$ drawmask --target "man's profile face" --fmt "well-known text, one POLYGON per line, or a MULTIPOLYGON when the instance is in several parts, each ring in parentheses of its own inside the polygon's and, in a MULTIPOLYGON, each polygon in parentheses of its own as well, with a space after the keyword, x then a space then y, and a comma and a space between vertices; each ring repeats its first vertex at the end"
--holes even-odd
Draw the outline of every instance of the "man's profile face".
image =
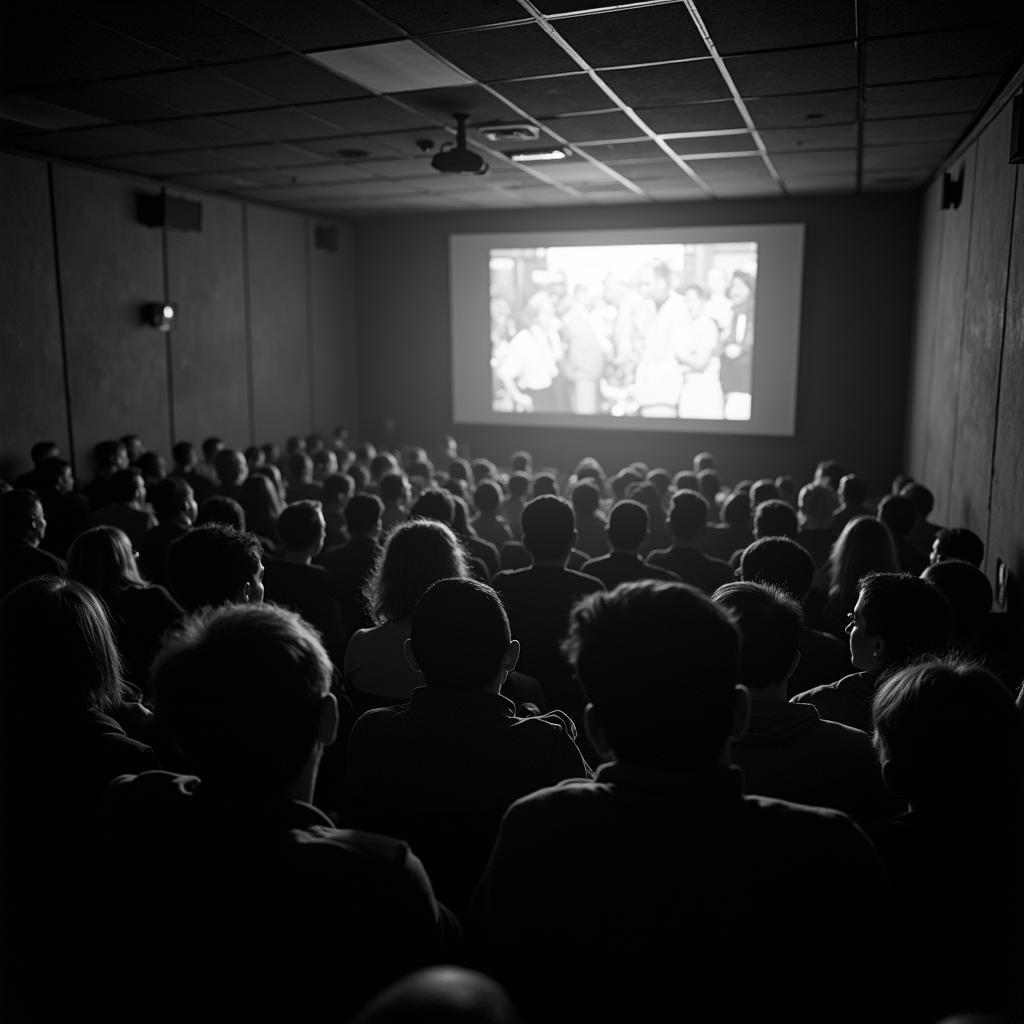
POLYGON ((127 469, 129 466, 129 458, 127 450, 123 444, 118 446, 115 462, 116 469, 121 470, 127 469))
POLYGON ((56 481, 56 489, 59 494, 69 494, 73 492, 75 484, 74 477, 70 466, 66 466, 62 470, 56 481))
POLYGON ((252 604, 262 604, 264 599, 265 589, 263 584, 264 570, 262 560, 259 561, 257 569, 248 582, 249 586, 249 593, 248 602, 252 604))

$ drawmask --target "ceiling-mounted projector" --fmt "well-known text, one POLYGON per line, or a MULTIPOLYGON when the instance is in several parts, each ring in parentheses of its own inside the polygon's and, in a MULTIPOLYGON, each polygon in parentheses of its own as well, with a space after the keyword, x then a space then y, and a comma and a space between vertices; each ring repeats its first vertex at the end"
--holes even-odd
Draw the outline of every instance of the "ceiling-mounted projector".
POLYGON ((446 143, 432 159, 431 164, 433 168, 442 173, 454 173, 482 175, 488 171, 488 164, 477 154, 469 150, 466 146, 465 123, 468 117, 465 113, 454 114, 457 124, 456 143, 446 143))

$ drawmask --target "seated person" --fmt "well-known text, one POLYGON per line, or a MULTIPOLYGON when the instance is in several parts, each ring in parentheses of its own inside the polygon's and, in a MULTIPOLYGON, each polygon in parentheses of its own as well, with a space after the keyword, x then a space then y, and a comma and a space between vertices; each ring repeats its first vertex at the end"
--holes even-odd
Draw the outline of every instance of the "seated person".
MULTIPOLYGON (((814 563, 807 551, 794 541, 784 537, 766 537, 752 543, 742 554, 739 572, 741 580, 778 587, 799 603, 805 616, 807 602, 812 600, 812 582, 814 575, 814 563)), ((801 629, 799 644, 800 660, 789 679, 787 696, 791 697, 823 682, 841 678, 852 671, 848 646, 832 635, 809 627, 804 623, 801 629)))
POLYGON ((570 493, 570 499, 573 506, 577 532, 576 546, 588 556, 588 560, 608 554, 609 542, 606 531, 608 523, 604 513, 600 511, 600 492, 597 486, 588 480, 582 480, 574 485, 570 493))
POLYGON ((469 508, 467 499, 452 493, 453 510, 452 528, 472 560, 481 562, 487 571, 484 577, 476 576, 483 582, 489 584, 494 575, 500 570, 500 557, 498 547, 476 534, 469 524, 469 508))
MULTIPOLYGON (((759 505, 767 501, 781 500, 779 493, 778 488, 773 479, 769 478, 762 478, 755 481, 750 488, 749 496, 752 507, 756 508, 759 505)), ((789 505, 786 501, 782 503, 789 505)))
POLYGON ((213 492, 213 484, 209 478, 198 471, 198 457, 195 446, 191 442, 181 441, 174 444, 172 451, 173 465, 169 476, 183 479, 192 489, 197 504, 201 505, 213 492))
POLYGON ((590 772, 573 740, 576 728, 556 711, 542 717, 518 718, 515 705, 500 693, 518 658, 520 644, 511 638, 507 616, 494 590, 474 580, 454 578, 433 583, 416 604, 404 653, 424 684, 413 691, 408 706, 370 710, 358 720, 349 741, 343 823, 406 840, 424 862, 439 898, 459 914, 464 910, 488 858, 502 816, 514 799, 567 778, 587 778, 590 772))
POLYGON ((322 494, 322 484, 313 479, 313 461, 305 451, 294 451, 288 457, 286 464, 287 486, 287 495, 289 502, 300 500, 321 500, 322 494))
POLYGON ((345 509, 348 502, 355 492, 354 480, 346 473, 336 473, 327 477, 323 482, 322 499, 324 516, 327 526, 327 531, 324 548, 325 552, 346 543, 349 539, 345 517, 345 509))
POLYGON ((728 560, 734 551, 743 549, 753 541, 752 523, 749 496, 743 493, 733 493, 726 498, 720 509, 721 523, 709 523, 703 542, 703 551, 711 557, 728 560))
POLYGON ((514 471, 509 475, 508 488, 508 497, 501 503, 501 514, 508 524, 514 540, 520 541, 522 537, 521 521, 521 515, 531 488, 532 480, 528 472, 522 471, 514 471))
POLYGON ((910 499, 916 510, 915 522, 907 536, 908 541, 922 554, 927 557, 935 537, 941 528, 927 520, 934 508, 934 497, 931 491, 924 485, 915 481, 908 481, 899 489, 899 495, 910 499))
POLYGON ((503 602, 514 634, 522 645, 519 669, 536 680, 544 691, 546 706, 567 712, 578 725, 583 708, 582 696, 561 653, 560 645, 568 629, 570 609, 579 598, 605 588, 597 578, 565 567, 575 539, 574 514, 569 502, 553 495, 544 495, 527 503, 522 516, 523 544, 532 559, 530 567, 499 572, 494 579, 494 588, 503 602))
POLYGON ((133 465, 142 473, 148 490, 168 476, 164 457, 157 452, 149 450, 143 452, 137 460, 133 461, 133 465))
POLYGON ((705 555, 701 549, 701 543, 706 530, 708 507, 706 500, 694 491, 682 490, 673 495, 668 521, 668 529, 672 539, 671 547, 653 551, 646 558, 651 565, 674 572, 681 581, 693 586, 707 594, 713 593, 718 587, 734 580, 734 574, 725 562, 705 555))
POLYGON ((34 492, 29 490, 10 490, 0 494, 0 598, 29 578, 45 575, 64 576, 67 564, 61 559, 39 547, 46 534, 47 524, 43 507, 34 492))
POLYGON ((452 529, 465 550, 468 558, 468 566, 472 575, 482 582, 489 583, 500 567, 500 559, 494 546, 475 537, 469 539, 463 531, 469 528, 465 524, 465 516, 462 531, 455 523, 461 508, 455 495, 446 489, 432 488, 422 493, 410 511, 410 518, 424 518, 436 520, 452 529))
POLYGON ((740 680, 751 694, 751 715, 745 734, 732 742, 732 762, 742 768, 747 792, 842 811, 863 824, 895 812, 887 796, 870 737, 865 733, 821 718, 813 705, 787 702, 787 683, 800 660, 799 645, 803 617, 798 603, 777 587, 741 581, 719 588, 712 599, 733 614, 742 635, 740 680))
POLYGON ((221 447, 215 454, 214 462, 218 483, 215 489, 214 493, 237 501, 244 506, 243 486, 249 474, 248 464, 243 453, 234 449, 221 447))
POLYGON ((814 705, 822 718, 837 722, 865 732, 871 732, 871 703, 881 678, 920 657, 941 654, 946 651, 954 625, 949 603, 936 586, 920 578, 898 573, 869 573, 860 580, 857 602, 847 625, 851 662, 858 671, 835 682, 815 687, 792 698, 794 702, 814 705))
POLYGON ((909 812, 870 830, 893 881, 893 898, 878 926, 892 932, 913 999, 903 1008, 902 1020, 933 1021, 976 1013, 986 1019, 1012 1020, 1020 1010, 1020 927, 1024 912, 1020 866, 1024 859, 1021 807, 1024 796, 1024 729, 1010 694, 997 679, 971 662, 931 660, 899 671, 880 687, 873 701, 873 721, 883 774, 891 790, 909 803, 909 812))
POLYGON ((139 548, 147 531, 158 523, 147 503, 147 492, 141 471, 133 467, 115 472, 110 481, 111 504, 93 511, 90 518, 90 526, 111 526, 122 530, 129 538, 135 550, 139 548))
POLYGON ((262 548, 255 536, 221 524, 212 523, 195 527, 170 545, 167 559, 168 580, 172 595, 187 612, 194 612, 204 607, 232 603, 262 603, 264 594, 262 548))
POLYGON ((411 501, 411 489, 405 474, 397 470, 392 470, 382 476, 379 483, 379 495, 384 507, 381 517, 381 535, 386 536, 396 525, 409 519, 409 508, 411 501))
POLYGON ((219 480, 215 465, 216 454, 225 447, 221 438, 214 436, 209 436, 202 442, 201 447, 203 458, 201 462, 195 467, 195 471, 206 478, 210 483, 212 488, 217 486, 219 480))
POLYGON ((477 536, 493 545, 500 551, 504 544, 513 540, 513 534, 505 519, 499 512, 502 500, 501 486, 493 480, 488 479, 481 482, 474 491, 474 501, 477 511, 476 516, 472 518, 470 525, 477 536))
POLYGON ((910 498, 900 495, 889 495, 882 499, 878 507, 877 518, 888 527, 894 541, 901 570, 912 575, 920 575, 928 565, 928 556, 922 552, 910 541, 909 536, 917 520, 916 508, 910 498))
POLYGON ((108 507, 115 499, 111 486, 112 477, 116 472, 128 469, 130 464, 126 447, 119 441, 108 440, 99 442, 93 449, 93 458, 96 476, 83 489, 83 493, 89 502, 92 511, 108 507))
POLYGON ((401 841, 336 829, 311 802, 320 759, 338 730, 338 708, 330 689, 332 665, 315 632, 294 613, 273 606, 237 605, 209 611, 190 620, 182 634, 165 649, 153 672, 159 718, 195 768, 195 776, 155 772, 121 778, 107 793, 110 863, 141 864, 160 882, 146 893, 147 916, 160 925, 147 931, 148 968, 118 979, 122 1019, 137 1019, 140 1005, 153 1009, 160 1021, 183 1020, 201 1006, 204 1019, 284 1019, 293 1014, 299 978, 321 979, 301 993, 305 1014, 346 1021, 365 999, 410 970, 451 958, 445 935, 451 920, 437 902, 421 863, 401 841), (175 965, 185 951, 190 959, 187 971, 175 965))
POLYGON ((199 507, 195 525, 200 526, 211 524, 218 524, 230 527, 241 532, 246 532, 246 518, 242 505, 234 499, 223 495, 215 494, 203 502, 199 507))
POLYGON ((60 448, 54 441, 42 441, 34 444, 30 451, 30 457, 32 464, 32 469, 16 477, 13 482, 13 489, 26 490, 33 490, 38 494, 43 488, 43 479, 39 472, 40 467, 46 459, 60 459, 60 448))
MULTIPOLYGON (((772 536, 782 536, 796 541, 799 529, 799 522, 795 510, 784 501, 773 499, 754 505, 752 534, 754 540, 772 536)), ((743 552, 742 548, 734 551, 728 563, 734 570, 738 568, 743 552)))
POLYGON ((866 505, 868 494, 868 489, 864 480, 852 474, 846 474, 840 479, 838 494, 840 504, 833 517, 833 525, 837 535, 850 520, 859 516, 872 516, 875 512, 866 505))
POLYGON ((816 570, 820 570, 827 565, 833 543, 837 535, 833 525, 834 492, 823 484, 809 484, 800 489, 798 500, 798 509, 800 524, 795 540, 811 555, 816 570))
POLYGON ((88 528, 90 512, 88 500, 82 495, 75 493, 75 480, 70 462, 58 457, 44 458, 36 467, 33 475, 37 482, 36 493, 43 507, 47 522, 47 529, 40 546, 60 558, 65 558, 70 545, 77 536, 88 528))
POLYGON ((157 484, 149 495, 159 524, 146 533, 139 547, 139 566, 147 579, 162 586, 167 586, 167 554, 171 543, 188 532, 197 518, 198 510, 193 490, 184 478, 171 476, 157 484))
POLYGON ((264 599, 297 612, 318 631, 327 650, 336 664, 340 665, 344 654, 346 636, 339 609, 334 599, 326 569, 311 562, 321 552, 327 527, 318 501, 300 500, 286 506, 278 519, 278 533, 283 548, 279 556, 265 559, 265 570, 263 579, 264 599))
POLYGON ((942 528, 936 532, 930 551, 930 564, 951 559, 963 560, 979 568, 984 560, 984 543, 978 535, 966 528, 942 528))
POLYGON ((642 580, 587 597, 575 607, 566 651, 587 694, 586 729, 605 758, 593 781, 567 782, 520 799, 507 811, 470 915, 481 966, 507 986, 525 1019, 532 1021, 655 1021, 684 998, 687 1019, 819 1021, 826 1005, 830 1022, 865 1020, 867 989, 849 982, 864 975, 880 955, 876 905, 885 892, 880 863, 863 833, 842 813, 743 794, 743 773, 731 766, 730 741, 745 731, 750 698, 739 682, 740 635, 729 614, 690 586, 642 580), (761 933, 770 922, 771 938, 737 964, 738 942, 761 933), (801 964, 799 985, 780 984, 792 971, 795 956, 801 964))
POLYGON ((621 583, 643 579, 680 580, 675 573, 643 561, 638 554, 649 534, 649 513, 644 505, 630 499, 625 499, 615 504, 608 518, 607 537, 612 549, 610 553, 586 562, 580 571, 597 578, 610 590, 621 583))
MULTIPOLYGON (((350 635, 356 631, 372 627, 374 623, 366 604, 364 589, 373 570, 380 552, 381 519, 383 508, 381 500, 373 494, 356 494, 349 499, 344 508, 348 542, 322 552, 315 561, 326 569, 332 593, 338 604, 343 623, 350 635)), ((325 484, 325 491, 330 485, 330 477, 325 484)))

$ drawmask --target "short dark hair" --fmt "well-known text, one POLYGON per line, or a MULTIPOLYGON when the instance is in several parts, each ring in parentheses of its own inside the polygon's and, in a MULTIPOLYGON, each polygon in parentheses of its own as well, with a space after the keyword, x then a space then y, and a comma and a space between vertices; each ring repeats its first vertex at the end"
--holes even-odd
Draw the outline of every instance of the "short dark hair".
POLYGON ((532 490, 535 497, 548 495, 552 496, 556 496, 559 494, 557 480, 554 474, 550 472, 542 472, 535 475, 532 482, 532 490))
POLYGON ((693 470, 696 474, 705 469, 716 469, 716 464, 715 459, 713 454, 706 451, 695 454, 693 461, 693 470))
POLYGON ((323 481, 323 496, 326 501, 334 502, 340 497, 352 495, 355 488, 355 483, 351 476, 346 473, 338 472, 326 477, 323 481))
POLYGON ((204 500, 199 508, 195 526, 202 526, 212 524, 218 524, 230 527, 241 532, 245 532, 246 522, 245 513, 240 503, 234 499, 223 495, 214 495, 204 500))
POLYGON ((148 496, 158 520, 164 522, 172 519, 188 508, 189 499, 193 496, 191 487, 184 479, 177 477, 166 477, 153 486, 148 492, 148 496))
POLYGON ((568 555, 572 547, 575 533, 575 518, 571 503, 550 493, 533 499, 524 506, 521 519, 524 545, 535 558, 556 559, 568 555))
POLYGON ((966 528, 943 528, 937 532, 934 544, 935 553, 940 561, 951 559, 965 560, 979 568, 984 559, 984 543, 977 534, 966 528))
POLYGON ((167 574, 171 590, 178 601, 189 612, 204 606, 215 606, 234 601, 245 585, 258 573, 262 558, 262 548, 256 536, 223 525, 210 523, 193 529, 171 543, 167 558, 167 574))
POLYGON ((13 489, 0 495, 0 540, 4 543, 14 543, 22 540, 31 526, 32 519, 36 506, 41 504, 35 491, 27 489, 13 489))
POLYGON ((597 486, 585 479, 578 482, 574 485, 570 494, 570 500, 576 515, 591 515, 599 509, 600 499, 600 492, 597 486))
POLYGON ((522 450, 518 450, 512 454, 510 462, 510 467, 513 472, 522 472, 529 474, 532 468, 532 457, 529 452, 522 450))
POLYGON ((490 513, 496 512, 502 499, 502 492, 499 484, 491 479, 484 479, 476 488, 474 492, 474 503, 479 512, 490 513))
POLYGON ((272 605, 235 605, 206 611, 190 618, 164 649, 154 666, 153 678, 158 717, 196 771, 207 781, 229 780, 249 790, 269 790, 291 783, 302 771, 318 737, 323 698, 328 694, 332 677, 332 665, 315 631, 295 613, 272 605))
POLYGON ((288 455, 285 465, 287 478, 291 481, 301 481, 311 474, 313 466, 312 459, 302 450, 297 450, 288 455))
POLYGON ((623 499, 615 504, 611 511, 607 530, 610 543, 613 547, 631 550, 638 548, 643 542, 650 532, 650 517, 647 507, 640 502, 630 499, 623 499))
POLYGON ((846 476, 846 471, 842 464, 836 460, 823 460, 817 464, 815 476, 820 479, 824 479, 833 489, 837 488, 843 476, 846 476))
POLYGON ((516 497, 523 497, 528 493, 531 483, 531 478, 528 473, 521 471, 515 471, 510 475, 508 483, 509 495, 516 497))
POLYGON ((844 504, 852 504, 857 505, 861 504, 867 499, 868 489, 865 480, 852 474, 847 474, 840 479, 838 493, 844 504))
POLYGON ((689 769, 713 765, 730 731, 739 674, 740 634, 729 613, 694 588, 678 583, 647 580, 621 584, 610 592, 598 592, 585 597, 572 609, 569 634, 562 647, 595 710, 615 754, 623 761, 662 768, 689 769))
POLYGON ((398 468, 398 463, 394 456, 388 452, 380 452, 371 458, 369 464, 369 469, 372 479, 378 481, 385 473, 398 468))
POLYGON ((713 600, 733 613, 742 635, 740 681, 753 690, 776 685, 784 681, 798 652, 803 622, 801 609, 795 601, 778 587, 750 582, 736 582, 719 587, 713 595, 713 600))
POLYGON ((53 492, 65 470, 72 468, 70 462, 58 456, 50 456, 41 460, 35 468, 35 476, 41 490, 53 492))
POLYGON ((351 536, 360 536, 368 534, 380 523, 383 512, 383 505, 380 499, 375 495, 365 493, 353 495, 345 506, 344 515, 347 529, 351 536))
POLYGON ((287 550, 297 551, 311 547, 323 541, 322 505, 319 501, 305 499, 290 503, 282 510, 277 521, 277 529, 281 540, 287 550))
POLYGON ((909 498, 902 495, 887 495, 879 504, 876 517, 887 526, 895 539, 906 537, 919 517, 913 502, 909 498))
POLYGON ((927 566, 921 577, 935 586, 943 593, 950 605, 957 633, 962 635, 973 633, 981 627, 991 609, 993 598, 993 589, 987 577, 979 568, 964 560, 949 559, 927 566))
POLYGON ((247 466, 243 454, 232 448, 222 448, 214 455, 214 468, 221 485, 231 485, 239 483, 247 473, 247 466))
POLYGON ((922 520, 926 520, 934 508, 934 495, 925 485, 911 480, 900 488, 899 494, 910 499, 913 503, 918 514, 922 520))
POLYGON ((37 465, 45 459, 50 458, 57 457, 59 453, 59 446, 54 441, 42 441, 34 444, 30 450, 30 457, 33 464, 37 465))
POLYGON ((432 488, 425 491, 417 500, 410 511, 410 518, 423 518, 436 520, 451 526, 455 515, 455 502, 451 493, 442 489, 432 488))
POLYGON ((754 536, 758 538, 769 536, 784 536, 795 540, 799 527, 796 511, 786 502, 776 499, 772 499, 756 504, 753 515, 753 528, 754 536))
POLYGON ((379 481, 379 493, 382 500, 398 500, 405 496, 408 484, 405 474, 399 470, 390 470, 382 475, 379 481))
POLYGON ((698 484, 700 492, 708 502, 710 507, 715 500, 721 486, 720 478, 715 470, 711 469, 705 469, 698 472, 698 484))
POLYGON ((738 527, 747 524, 751 517, 751 508, 748 494, 741 492, 735 492, 726 498, 721 508, 720 517, 723 522, 731 526, 738 527))
POLYGON ((660 468, 656 468, 648 472, 645 479, 656 488, 660 496, 667 495, 671 485, 671 477, 667 470, 660 468))
POLYGON ((695 491, 685 489, 676 492, 672 498, 668 520, 670 532, 675 539, 684 542, 690 541, 700 536, 705 531, 709 506, 704 497, 695 491))
POLYGON ((122 442, 113 440, 104 440, 95 445, 93 451, 94 462, 98 470, 105 470, 112 469, 116 466, 119 451, 125 447, 122 442))
POLYGON ((769 478, 761 478, 754 482, 750 489, 749 496, 751 502, 755 507, 763 502, 779 499, 779 490, 774 480, 769 478))
POLYGON ((143 474, 138 468, 130 467, 114 473, 110 480, 110 494, 113 500, 119 502, 129 502, 134 499, 138 489, 140 481, 143 481, 143 474))
POLYGON ((761 583, 779 588, 798 601, 802 600, 811 588, 815 567, 811 555, 795 541, 785 537, 765 537, 755 541, 744 550, 740 560, 740 573, 743 581, 761 583))
POLYGON ((672 482, 672 488, 674 491, 683 490, 691 490, 699 493, 700 484, 698 475, 694 472, 686 470, 675 473, 672 482))
POLYGON ((201 446, 205 462, 211 462, 218 449, 223 445, 222 438, 215 436, 210 436, 203 441, 201 446))
POLYGON ((901 573, 869 573, 860 580, 858 590, 865 627, 869 633, 880 636, 885 643, 884 660, 886 668, 903 665, 915 657, 944 653, 953 629, 953 617, 948 601, 935 585, 918 577, 901 573))
POLYGON ((179 441, 172 446, 172 457, 176 465, 183 466, 196 459, 196 451, 193 443, 185 441, 179 441))
POLYGON ((511 638, 508 618, 500 599, 491 587, 469 578, 449 578, 433 583, 418 601, 412 614, 410 634, 412 652, 427 684, 434 687, 457 690, 477 689, 487 685, 494 679, 511 638))

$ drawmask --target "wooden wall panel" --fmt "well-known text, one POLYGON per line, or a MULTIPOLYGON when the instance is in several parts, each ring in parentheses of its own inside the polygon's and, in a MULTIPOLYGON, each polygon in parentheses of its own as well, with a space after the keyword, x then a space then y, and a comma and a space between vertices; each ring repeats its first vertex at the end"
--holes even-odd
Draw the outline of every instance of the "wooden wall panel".
POLYGON ((943 219, 937 293, 934 301, 935 321, 929 402, 927 412, 928 438, 921 479, 936 495, 934 522, 947 522, 950 514, 950 485, 955 444, 956 406, 959 388, 960 357, 964 309, 964 293, 967 276, 973 190, 969 184, 974 181, 975 147, 971 147, 961 163, 967 184, 960 208, 941 211, 943 219))
POLYGON ((252 442, 250 435, 249 366, 245 309, 243 213, 240 203, 209 196, 192 196, 203 204, 203 228, 201 232, 167 231, 169 297, 180 305, 172 340, 172 383, 175 439, 187 439, 199 444, 205 436, 220 435, 229 446, 242 447, 252 442))
POLYGON ((950 490, 949 521, 970 528, 984 538, 988 527, 988 510, 997 404, 992 400, 999 390, 999 365, 1003 339, 1004 300, 1006 292, 1011 226, 1007 213, 1013 202, 1015 168, 1006 160, 1010 147, 1011 109, 1008 105, 977 141, 974 170, 969 263, 965 295, 954 452, 950 490))
POLYGON ((310 344, 308 313, 306 218, 263 206, 246 205, 253 390, 256 443, 283 442, 287 435, 308 433, 313 427, 309 348, 310 344))
POLYGON ((57 443, 65 454, 71 451, 64 393, 63 364, 47 164, 0 153, 0 237, 6 254, 0 279, 0 353, 0 476, 11 479, 30 468, 29 450, 35 442, 48 439, 57 443))
POLYGON ((1024 175, 1017 167, 1014 212, 1012 220, 1012 246, 1006 298, 1006 312, 1001 376, 998 393, 998 418, 991 495, 991 515, 988 533, 987 568, 990 578, 995 579, 996 558, 1001 558, 1009 567, 1018 585, 1010 590, 1015 613, 1024 612, 1019 587, 1024 578, 1024 444, 1024 175))
POLYGON ((84 479, 91 475, 90 448, 101 440, 132 432, 139 434, 146 445, 166 453, 170 447, 165 334, 141 323, 141 305, 162 300, 164 291, 161 231, 137 224, 135 213, 136 194, 145 188, 129 181, 67 166, 54 166, 53 170, 70 405, 80 469, 85 465, 84 479))
POLYGON ((336 225, 337 249, 333 252, 317 248, 313 243, 314 220, 310 218, 310 309, 312 340, 313 419, 314 429, 328 436, 338 424, 354 428, 357 418, 357 368, 354 289, 353 284, 353 243, 351 227, 336 225))

